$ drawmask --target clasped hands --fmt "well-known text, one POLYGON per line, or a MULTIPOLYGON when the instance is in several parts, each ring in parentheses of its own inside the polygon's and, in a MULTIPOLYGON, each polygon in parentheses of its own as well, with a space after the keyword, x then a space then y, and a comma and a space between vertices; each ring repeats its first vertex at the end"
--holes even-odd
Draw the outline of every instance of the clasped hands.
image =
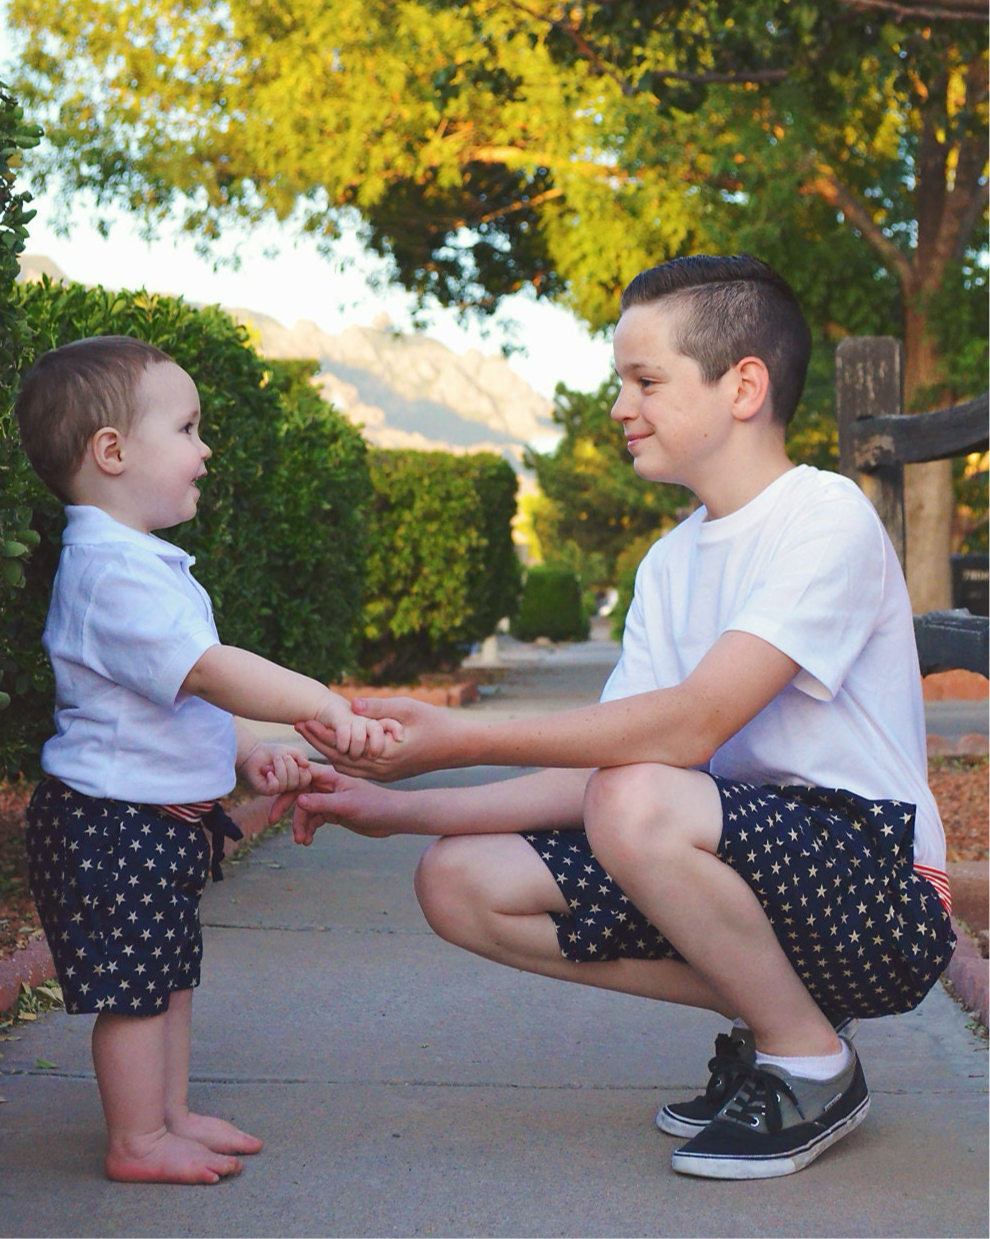
POLYGON ((388 699, 360 698, 351 703, 354 722, 350 730, 314 719, 295 724, 298 734, 333 764, 310 763, 306 786, 282 789, 270 808, 269 821, 274 824, 293 806, 292 835, 297 843, 309 846, 318 827, 329 820, 368 837, 384 837, 399 831, 402 796, 368 781, 389 782, 447 765, 452 735, 448 711, 408 698, 397 697, 388 699))

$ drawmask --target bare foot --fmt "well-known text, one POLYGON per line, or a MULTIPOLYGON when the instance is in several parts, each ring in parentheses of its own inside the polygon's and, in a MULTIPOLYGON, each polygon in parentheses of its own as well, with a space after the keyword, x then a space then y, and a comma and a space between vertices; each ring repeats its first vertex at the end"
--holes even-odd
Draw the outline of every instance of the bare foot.
POLYGON ((250 1155, 259 1152, 263 1146, 263 1141, 241 1130, 232 1124, 219 1118, 188 1112, 183 1116, 167 1122, 168 1131, 178 1136, 197 1141, 216 1153, 250 1155))
POLYGON ((239 1174, 244 1166, 237 1158, 223 1155, 196 1140, 179 1136, 162 1128, 160 1133, 136 1139, 112 1141, 106 1157, 105 1166, 107 1177, 115 1181, 187 1184, 216 1184, 221 1177, 239 1174))

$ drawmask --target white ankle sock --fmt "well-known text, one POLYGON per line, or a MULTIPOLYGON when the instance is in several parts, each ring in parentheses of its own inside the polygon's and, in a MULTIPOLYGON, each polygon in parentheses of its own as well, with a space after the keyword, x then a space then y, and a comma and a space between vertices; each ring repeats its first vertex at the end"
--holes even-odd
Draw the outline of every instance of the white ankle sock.
POLYGON ((802 1078, 816 1080, 824 1080, 832 1078, 844 1070, 848 1063, 851 1051, 846 1042, 842 1042, 840 1051, 832 1055, 804 1057, 791 1057, 766 1055, 756 1051, 756 1065, 761 1066, 770 1064, 782 1067, 790 1074, 802 1078))

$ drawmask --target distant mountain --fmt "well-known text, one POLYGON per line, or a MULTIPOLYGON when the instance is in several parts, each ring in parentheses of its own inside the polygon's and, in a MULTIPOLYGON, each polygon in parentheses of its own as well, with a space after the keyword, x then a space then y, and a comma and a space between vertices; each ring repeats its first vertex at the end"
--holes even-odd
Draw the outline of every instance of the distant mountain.
MULTIPOLYGON (((461 452, 488 450, 502 455, 519 469, 525 445, 560 434, 551 419, 551 402, 534 391, 500 355, 486 355, 473 348, 460 355, 425 335, 399 333, 384 315, 368 326, 351 326, 337 336, 326 333, 311 321, 299 320, 290 329, 260 311, 225 307, 234 319, 244 324, 261 354, 273 358, 314 359, 319 365, 318 383, 325 398, 362 429, 367 441, 382 447, 461 452)), ((21 278, 31 280, 47 275, 56 280, 69 279, 46 257, 25 254, 21 260, 21 278)))

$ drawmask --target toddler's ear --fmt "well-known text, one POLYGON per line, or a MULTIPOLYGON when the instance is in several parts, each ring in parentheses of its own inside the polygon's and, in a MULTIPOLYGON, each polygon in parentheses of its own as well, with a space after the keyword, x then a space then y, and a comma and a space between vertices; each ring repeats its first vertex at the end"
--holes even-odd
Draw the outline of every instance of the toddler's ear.
POLYGON ((125 466, 123 449, 125 437, 114 427, 104 427, 97 431, 90 442, 90 449, 97 467, 103 472, 110 475, 118 475, 123 472, 125 466))

